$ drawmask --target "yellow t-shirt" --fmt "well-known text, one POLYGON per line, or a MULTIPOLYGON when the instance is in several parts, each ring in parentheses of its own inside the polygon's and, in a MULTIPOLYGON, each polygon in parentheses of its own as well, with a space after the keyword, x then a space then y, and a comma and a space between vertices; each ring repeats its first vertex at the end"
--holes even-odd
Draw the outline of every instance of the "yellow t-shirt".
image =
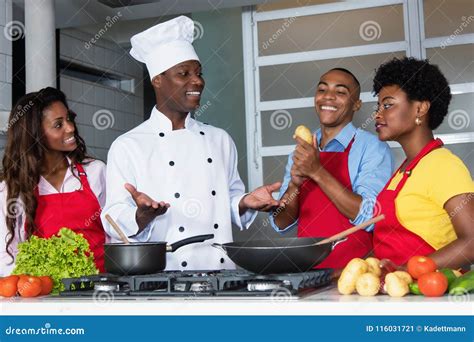
MULTIPOLYGON (((420 160, 395 200, 397 218, 404 227, 422 238, 436 250, 445 246, 457 238, 450 216, 443 207, 448 200, 457 195, 465 193, 474 193, 474 183, 468 169, 458 157, 445 148, 437 148, 420 160)), ((404 174, 397 172, 387 189, 394 190, 404 174)))

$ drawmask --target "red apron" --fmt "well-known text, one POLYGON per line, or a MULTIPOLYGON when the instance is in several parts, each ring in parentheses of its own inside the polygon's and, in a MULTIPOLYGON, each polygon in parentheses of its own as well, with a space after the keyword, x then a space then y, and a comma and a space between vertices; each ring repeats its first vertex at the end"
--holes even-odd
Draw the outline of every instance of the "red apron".
POLYGON ((39 237, 46 238, 56 234, 63 227, 67 227, 77 233, 81 233, 89 242, 90 248, 94 255, 95 263, 100 272, 104 272, 104 253, 105 233, 100 218, 101 208, 97 198, 90 187, 86 174, 81 164, 76 163, 75 165, 78 171, 82 185, 82 189, 67 193, 61 193, 45 195, 39 195, 36 189, 36 193, 38 204, 35 218, 35 222, 37 229, 34 234, 39 237))
MULTIPOLYGON (((300 186, 299 203, 299 210, 298 237, 328 237, 340 232, 351 227, 350 220, 341 213, 316 183, 311 180, 307 180, 300 186)), ((323 262, 319 264, 316 268, 343 268, 352 259, 356 257, 363 257, 372 250, 372 234, 365 231, 358 231, 348 237, 347 241, 339 244, 323 262)), ((348 164, 349 153, 354 141, 354 137, 343 152, 320 152, 320 161, 322 166, 348 190, 352 191, 351 183, 348 164)))
POLYGON ((386 218, 375 225, 373 240, 375 257, 380 258, 388 258, 398 265, 404 265, 412 255, 429 255, 436 250, 419 236, 405 228, 397 218, 395 200, 419 161, 427 154, 443 145, 443 143, 440 139, 436 139, 429 142, 407 166, 402 178, 394 190, 387 189, 395 175, 400 171, 401 166, 393 176, 379 195, 377 199, 382 212, 386 218))

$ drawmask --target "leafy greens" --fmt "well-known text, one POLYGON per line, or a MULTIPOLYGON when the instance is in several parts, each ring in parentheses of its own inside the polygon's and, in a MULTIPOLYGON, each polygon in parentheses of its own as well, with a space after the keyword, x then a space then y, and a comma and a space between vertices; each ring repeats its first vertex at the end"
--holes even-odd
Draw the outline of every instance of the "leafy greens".
POLYGON ((16 260, 16 266, 12 274, 27 274, 37 276, 49 275, 54 281, 53 294, 56 294, 65 289, 61 279, 95 274, 99 273, 94 263, 93 254, 90 250, 88 242, 83 236, 75 233, 71 230, 67 228, 61 228, 58 234, 47 239, 31 236, 29 240, 18 245, 18 254, 16 260))

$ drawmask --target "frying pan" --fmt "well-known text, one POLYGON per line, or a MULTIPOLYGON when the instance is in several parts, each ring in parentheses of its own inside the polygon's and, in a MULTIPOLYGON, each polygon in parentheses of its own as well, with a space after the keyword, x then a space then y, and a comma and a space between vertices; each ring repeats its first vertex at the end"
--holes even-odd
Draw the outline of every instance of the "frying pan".
POLYGON ((189 244, 201 242, 215 237, 212 233, 207 235, 200 235, 181 240, 169 245, 165 242, 146 242, 136 243, 132 242, 128 244, 124 243, 108 243, 104 244, 105 265, 105 270, 109 273, 120 275, 127 275, 150 274, 156 273, 166 268, 166 253, 175 251, 179 248, 189 244))
POLYGON ((122 230, 110 216, 106 213, 105 217, 120 237, 123 243, 108 243, 104 244, 104 248, 105 262, 104 266, 106 271, 113 274, 122 275, 152 274, 166 269, 166 253, 175 251, 179 248, 189 244, 201 242, 214 238, 214 234, 200 235, 181 240, 169 245, 165 242, 148 242, 138 243, 130 242, 122 230))
POLYGON ((322 262, 340 242, 345 241, 347 236, 385 218, 381 215, 327 238, 288 238, 272 240, 257 240, 242 242, 234 242, 222 244, 213 243, 212 246, 223 250, 235 264, 249 271, 260 274, 283 273, 296 273, 309 271, 315 266, 322 262))
POLYGON ((316 244, 325 238, 283 238, 285 239, 265 240, 256 240, 245 242, 235 242, 222 244, 214 243, 211 246, 222 249, 235 264, 249 271, 260 274, 283 273, 296 273, 308 271, 320 263, 327 257, 337 244, 347 239, 343 239, 318 245, 316 244))

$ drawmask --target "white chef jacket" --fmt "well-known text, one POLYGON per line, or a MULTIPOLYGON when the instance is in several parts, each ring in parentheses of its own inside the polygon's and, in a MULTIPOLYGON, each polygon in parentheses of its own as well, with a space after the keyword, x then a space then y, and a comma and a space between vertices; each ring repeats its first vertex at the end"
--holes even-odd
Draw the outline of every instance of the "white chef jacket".
POLYGON ((256 212, 250 209, 240 217, 238 206, 245 189, 237 170, 237 153, 235 145, 228 133, 221 129, 198 122, 188 115, 185 120, 185 129, 172 130, 172 122, 154 107, 150 118, 142 124, 121 136, 112 145, 108 153, 107 180, 107 189, 108 193, 106 205, 102 212, 102 220, 104 228, 112 242, 120 241, 118 235, 104 218, 105 214, 109 214, 132 240, 137 242, 154 241, 165 241, 169 244, 192 236, 204 234, 215 234, 214 239, 203 242, 184 246, 172 253, 167 253, 167 270, 211 270, 235 268, 234 264, 222 251, 211 246, 212 242, 225 243, 232 241, 231 221, 241 229, 246 229, 256 217, 256 212), (139 234, 135 216, 137 208, 130 194, 124 187, 124 183, 129 183, 155 200, 168 202, 171 206, 166 213, 157 217, 139 234))
MULTIPOLYGON (((6 251, 6 245, 9 235, 5 220, 7 213, 7 187, 4 181, 0 183, 0 276, 5 276, 10 274, 16 265, 6 251)), ((86 172, 89 184, 101 207, 105 206, 106 196, 105 182, 106 172, 106 167, 105 163, 99 160, 92 160, 91 162, 83 165, 84 171, 86 172)), ((81 188, 81 184, 77 169, 73 166, 73 173, 68 167, 63 182, 59 191, 47 181, 44 177, 40 176, 38 187, 39 195, 48 195, 52 194, 73 192, 81 188)), ((24 209, 21 199, 14 204, 18 211, 18 215, 14 240, 11 242, 9 248, 15 258, 18 252, 18 243, 26 241, 24 225, 24 209)), ((69 163, 72 161, 68 158, 69 163)))

